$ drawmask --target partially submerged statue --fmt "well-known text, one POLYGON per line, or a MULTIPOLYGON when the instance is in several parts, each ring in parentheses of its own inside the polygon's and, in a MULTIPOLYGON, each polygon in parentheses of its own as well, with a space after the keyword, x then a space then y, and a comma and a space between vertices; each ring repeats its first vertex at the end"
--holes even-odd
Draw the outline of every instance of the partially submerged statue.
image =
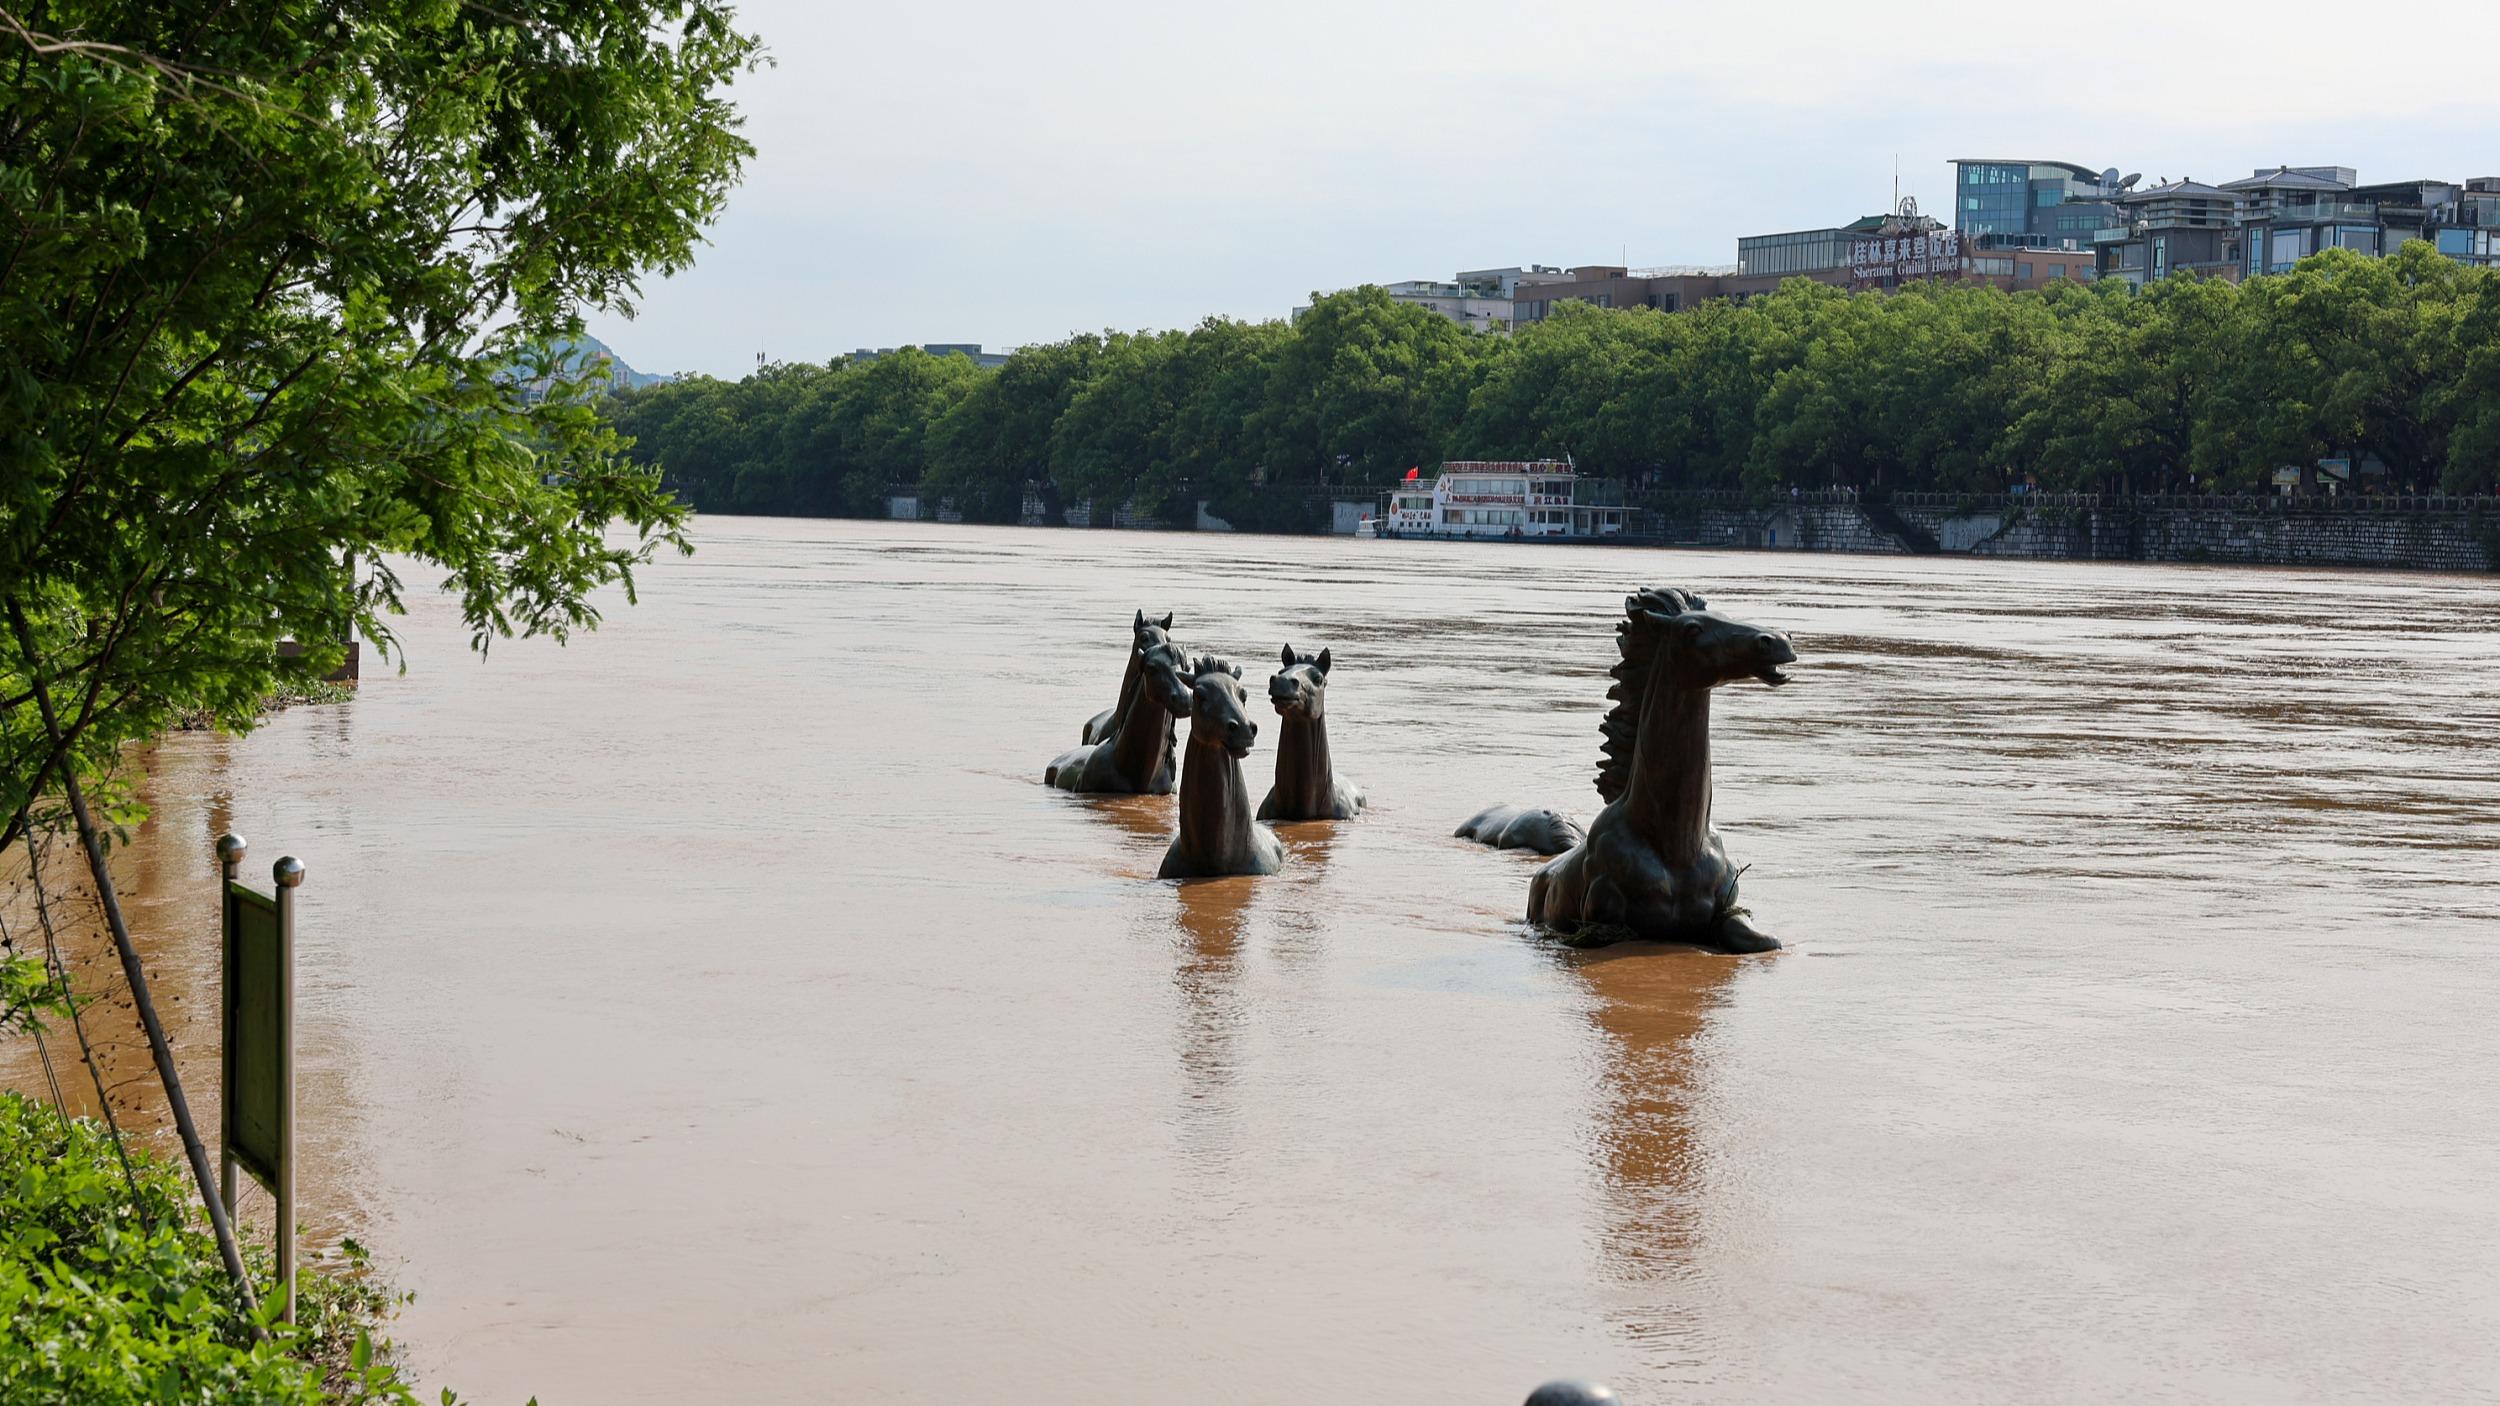
POLYGON ((1495 805, 1470 818, 1454 832, 1457 837, 1469 839, 1500 849, 1526 849, 1549 856, 1560 854, 1583 841, 1585 833, 1578 823, 1551 809, 1495 805))
POLYGON ((1097 714, 1085 724, 1080 741, 1089 745, 1106 741, 1113 735, 1119 720, 1130 708, 1138 692, 1144 654, 1155 645, 1168 643, 1174 616, 1170 611, 1158 619, 1148 617, 1139 609, 1133 624, 1133 639, 1115 708, 1097 714))
POLYGON ((1617 625, 1619 652, 1597 785, 1606 803, 1579 844, 1541 869, 1531 883, 1527 917, 1568 937, 1590 924, 1635 938, 1689 943, 1726 952, 1765 952, 1781 945, 1736 910, 1738 873, 1710 824, 1712 784, 1709 745, 1709 695, 1720 684, 1753 678, 1775 687, 1789 680, 1781 667, 1797 657, 1787 637, 1709 613, 1701 596, 1653 587, 1626 598, 1626 618, 1617 625))
POLYGON ((1257 725, 1249 719, 1238 667, 1209 655, 1191 661, 1184 690, 1177 698, 1165 691, 1153 695, 1175 714, 1185 713, 1191 721, 1180 785, 1178 831, 1160 867, 1158 878, 1179 878, 1272 874, 1281 867, 1284 850, 1274 834, 1254 817, 1241 764, 1257 735, 1257 725))
POLYGON ((1138 684, 1130 706, 1117 717, 1108 740, 1078 747, 1055 760, 1045 771, 1045 783, 1074 792, 1147 794, 1168 794, 1174 789, 1174 715, 1188 710, 1188 686, 1181 675, 1185 663, 1178 648, 1165 639, 1143 650, 1137 657, 1138 684))
POLYGON ((1350 819, 1361 810, 1365 798, 1359 786, 1334 773, 1325 724, 1325 696, 1332 655, 1325 648, 1316 655, 1297 655, 1289 644, 1282 649, 1282 669, 1269 680, 1270 699, 1281 720, 1274 785, 1256 812, 1259 820, 1294 821, 1350 819))

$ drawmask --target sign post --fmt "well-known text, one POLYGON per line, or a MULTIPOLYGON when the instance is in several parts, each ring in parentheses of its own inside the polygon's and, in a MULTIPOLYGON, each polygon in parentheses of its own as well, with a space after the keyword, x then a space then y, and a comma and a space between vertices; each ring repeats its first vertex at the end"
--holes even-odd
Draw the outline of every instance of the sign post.
POLYGON ((231 1218, 236 1203, 238 1166, 270 1191, 276 1206, 276 1269, 284 1288, 284 1322, 295 1322, 294 987, 295 894, 306 872, 300 860, 284 856, 273 866, 274 896, 260 894, 240 881, 239 868, 248 848, 243 838, 228 833, 216 843, 222 871, 221 1197, 231 1218))

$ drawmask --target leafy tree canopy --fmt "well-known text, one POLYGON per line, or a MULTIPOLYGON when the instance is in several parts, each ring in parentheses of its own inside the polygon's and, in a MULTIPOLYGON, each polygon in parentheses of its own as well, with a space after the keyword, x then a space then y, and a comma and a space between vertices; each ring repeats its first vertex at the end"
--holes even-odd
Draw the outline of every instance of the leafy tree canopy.
POLYGON ((403 587, 394 558, 442 569, 481 647, 502 635, 556 635, 595 624, 594 590, 631 577, 656 546, 683 544, 684 511, 631 459, 576 379, 552 377, 536 349, 572 344, 586 310, 627 312, 644 277, 683 268, 750 154, 724 90, 760 53, 715 0, 256 0, 56 0, 0 22, 0 238, 0 625, 13 637, 0 678, 0 744, 9 754, 7 814, 21 822, 52 750, 30 702, 37 677, 54 693, 81 761, 103 771, 122 741, 154 733, 176 711, 202 709, 239 728, 281 675, 280 639, 312 647, 300 668, 325 669, 358 631, 388 650, 403 587))

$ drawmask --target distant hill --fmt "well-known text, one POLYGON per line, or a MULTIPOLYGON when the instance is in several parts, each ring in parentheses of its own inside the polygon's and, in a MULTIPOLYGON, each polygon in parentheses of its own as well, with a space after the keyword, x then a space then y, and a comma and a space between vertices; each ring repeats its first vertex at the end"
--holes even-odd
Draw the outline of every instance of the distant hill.
POLYGON ((560 348, 568 363, 572 363, 577 355, 585 360, 604 360, 610 368, 609 380, 616 389, 634 389, 659 384, 670 379, 667 375, 638 372, 603 342, 592 336, 585 334, 576 341, 560 348))
MULTIPOLYGON (((612 390, 636 389, 655 385, 674 379, 670 376, 638 372, 597 338, 585 334, 581 337, 553 344, 553 359, 576 376, 603 367, 608 388, 612 390)), ((533 398, 544 394, 547 388, 547 377, 524 377, 516 367, 510 375, 533 398)))

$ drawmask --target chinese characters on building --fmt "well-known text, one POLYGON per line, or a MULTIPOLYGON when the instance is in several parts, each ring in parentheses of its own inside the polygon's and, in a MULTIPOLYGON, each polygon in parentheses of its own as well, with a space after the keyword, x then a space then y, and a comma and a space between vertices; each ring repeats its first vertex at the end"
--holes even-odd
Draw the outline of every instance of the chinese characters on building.
POLYGON ((1959 231, 1940 231, 1852 241, 1851 274, 1857 279, 1870 281, 1958 273, 1963 250, 1959 231))

